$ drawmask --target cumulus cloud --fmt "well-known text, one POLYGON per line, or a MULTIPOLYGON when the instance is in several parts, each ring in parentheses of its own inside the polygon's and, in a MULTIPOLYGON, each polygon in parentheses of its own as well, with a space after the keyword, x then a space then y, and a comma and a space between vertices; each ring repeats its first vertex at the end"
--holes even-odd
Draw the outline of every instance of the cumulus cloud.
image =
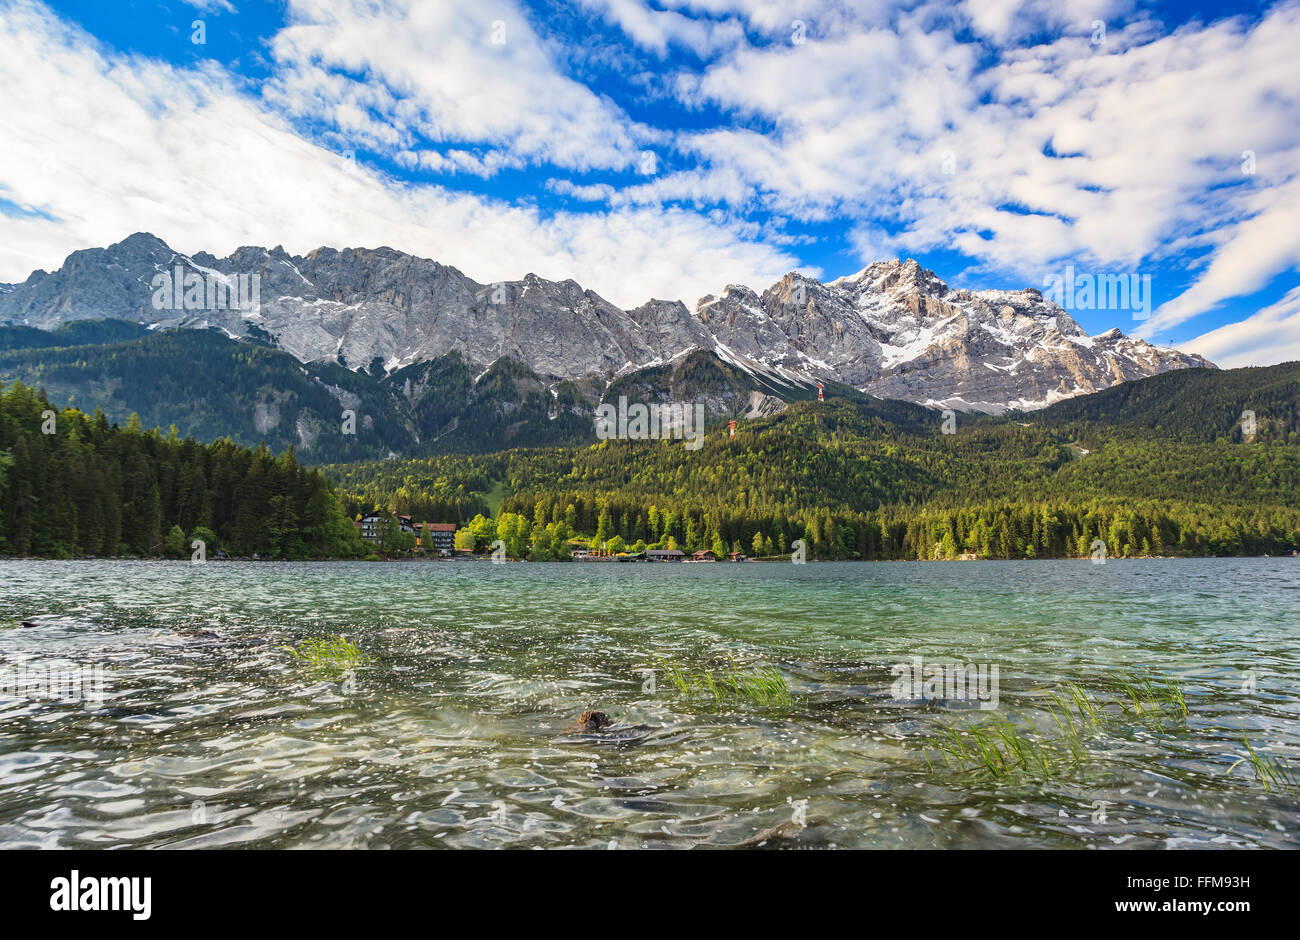
POLYGON ((512 0, 401 0, 289 0, 287 24, 270 43, 276 69, 266 91, 267 98, 298 119, 332 122, 340 136, 385 153, 396 147, 418 151, 420 142, 473 144, 504 149, 516 158, 582 170, 632 167, 638 154, 641 131, 619 108, 583 84, 562 74, 522 11, 512 0))
POLYGON ((639 0, 579 0, 583 7, 599 14, 608 22, 618 26, 622 32, 640 46, 663 55, 673 46, 685 47, 702 57, 745 41, 743 26, 734 17, 719 21, 696 19, 673 10, 660 10, 649 7, 639 0))

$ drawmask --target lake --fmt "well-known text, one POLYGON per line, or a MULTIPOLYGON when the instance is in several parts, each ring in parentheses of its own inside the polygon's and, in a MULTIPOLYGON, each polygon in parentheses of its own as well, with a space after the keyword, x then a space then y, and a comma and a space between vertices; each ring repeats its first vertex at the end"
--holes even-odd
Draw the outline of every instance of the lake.
POLYGON ((0 622, 0 642, 0 847, 182 847, 330 848, 499 847, 683 848, 753 844, 795 848, 1146 848, 1295 847, 1300 824, 1295 792, 1248 763, 1244 738, 1261 758, 1300 770, 1300 558, 935 563, 563 564, 0 561, 0 622), (943 743, 976 740, 969 728, 1004 729, 1004 742, 1031 742, 1024 766, 995 767, 943 743), (727 683, 755 667, 776 667, 791 700, 762 702, 727 683), (311 641, 341 634, 367 657, 358 664, 307 661, 311 641), (1134 701, 1109 683, 1134 673, 1181 694, 1187 712, 1170 699, 1134 701), (597 732, 572 726, 584 709, 603 710, 615 723, 597 732), (1068 709, 1070 683, 1099 714, 1095 723, 1068 709), (683 693, 669 673, 696 676, 683 693), (720 691, 702 693, 706 669, 720 691))

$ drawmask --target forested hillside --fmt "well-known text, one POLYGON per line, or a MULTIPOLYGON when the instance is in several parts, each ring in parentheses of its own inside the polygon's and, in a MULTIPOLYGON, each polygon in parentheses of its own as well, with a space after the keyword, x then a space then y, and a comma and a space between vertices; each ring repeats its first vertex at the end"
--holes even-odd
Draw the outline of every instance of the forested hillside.
POLYGON ((249 447, 264 443, 276 454, 291 446, 306 460, 318 463, 434 453, 495 450, 505 446, 550 446, 595 440, 590 417, 599 389, 580 391, 574 383, 560 383, 552 392, 527 368, 504 358, 476 379, 456 352, 385 375, 382 362, 357 373, 334 363, 302 363, 287 353, 264 344, 236 341, 215 330, 184 329, 146 332, 139 325, 113 320, 70 323, 50 332, 17 326, 0 327, 0 381, 17 381, 43 388, 52 399, 90 411, 99 408, 120 424, 135 412, 146 427, 176 427, 181 434, 203 441, 226 437, 249 447))
POLYGON ((350 557, 364 552, 329 483, 320 472, 298 465, 292 448, 275 457, 266 447, 251 449, 222 440, 208 445, 142 428, 137 418, 122 428, 110 423, 102 412, 91 415, 50 404, 43 395, 18 383, 0 392, 0 554, 58 557, 128 555, 190 557, 192 539, 203 539, 210 557, 217 551, 274 558, 350 557))
MULTIPOLYGON (((928 412, 929 421, 891 422, 871 400, 797 403, 775 417, 741 423, 735 438, 713 431, 699 451, 687 451, 679 441, 605 441, 590 447, 510 451, 502 454, 328 467, 349 506, 381 506, 404 512, 414 499, 438 499, 444 507, 443 521, 468 522, 490 486, 505 489, 501 513, 516 514, 530 531, 561 523, 564 533, 591 537, 598 544, 615 535, 624 543, 700 548, 733 547, 755 554, 782 552, 801 537, 814 555, 833 558, 1054 557, 1087 555, 1098 538, 1112 555, 1277 553, 1300 549, 1300 449, 1283 434, 1247 442, 1227 418, 1201 435, 1206 443, 1189 443, 1191 425, 1139 433, 1141 418, 1125 424, 1126 411, 1117 409, 1115 424, 1047 413, 1032 420, 957 416, 947 435, 939 412, 928 412)), ((1283 427, 1296 398, 1253 396, 1261 427, 1283 427)), ((1222 410, 1205 401, 1202 413, 1218 422, 1222 410)), ((1173 372, 1145 381, 1154 384, 1185 377, 1173 372)), ((1272 388, 1275 376, 1265 373, 1263 388, 1272 388)))
MULTIPOLYGON (((517 447, 495 453, 332 464, 323 469, 339 488, 337 501, 322 477, 297 465, 293 451, 251 450, 223 440, 208 446, 141 428, 138 418, 119 430, 105 416, 63 411, 53 436, 39 433, 44 399, 22 385, 5 392, 0 451, 8 465, 0 491, 2 551, 18 554, 155 554, 176 525, 185 534, 204 526, 235 553, 291 557, 357 552, 346 517, 375 508, 462 526, 461 547, 480 548, 500 536, 514 555, 565 557, 573 540, 600 546, 666 545, 778 555, 802 538, 815 558, 1071 557, 1090 554, 1099 538, 1110 555, 1279 553, 1300 550, 1300 453, 1295 425, 1300 364, 1267 369, 1172 372, 1025 415, 955 416, 857 394, 793 403, 780 414, 739 422, 735 437, 713 425, 697 451, 678 440, 609 440, 590 445, 517 447), (1242 420, 1253 412, 1254 436, 1242 420)), ((509 441, 510 422, 494 409, 472 410, 477 390, 499 402, 501 382, 525 398, 512 412, 529 441, 546 444, 548 425, 588 422, 577 402, 586 391, 532 388, 530 376, 506 360, 475 381, 454 357, 395 372, 393 392, 434 409, 467 393, 471 405, 451 417, 472 417, 466 434, 509 441), (554 402, 571 392, 573 401, 556 416, 554 402)), ((714 362, 689 363, 723 391, 738 387, 714 362)), ((646 373, 643 384, 671 389, 676 373, 646 373)), ((240 350, 255 369, 259 350, 243 345, 240 350)), ((428 428, 441 426, 446 415, 430 411, 428 428)), ((184 343, 184 333, 160 338, 184 343)))
MULTIPOLYGON (((236 341, 216 329, 148 329, 119 319, 69 322, 50 332, 23 326, 0 326, 0 382, 17 381, 45 389, 51 399, 89 411, 99 408, 118 424, 137 413, 145 427, 177 428, 179 434, 203 441, 226 437, 249 447, 264 443, 276 454, 292 445, 305 462, 322 463, 589 444, 596 440, 592 418, 600 400, 702 402, 712 423, 748 412, 752 393, 792 400, 816 398, 816 386, 764 380, 726 363, 713 354, 697 350, 672 363, 623 374, 608 387, 598 376, 547 383, 521 362, 503 357, 476 375, 457 351, 389 371, 379 359, 357 372, 328 361, 304 363, 263 341, 236 341)), ((874 403, 880 413, 901 424, 921 420, 932 414, 918 405, 872 399, 848 387, 827 383, 829 396, 874 403)))
POLYGON ((1139 381, 1124 383, 1100 392, 1063 401, 1023 419, 1092 440, 1142 437, 1189 442, 1241 441, 1243 415, 1250 411, 1255 417, 1257 442, 1300 444, 1300 363, 1294 362, 1273 366, 1227 370, 1195 369, 1173 371, 1139 381))

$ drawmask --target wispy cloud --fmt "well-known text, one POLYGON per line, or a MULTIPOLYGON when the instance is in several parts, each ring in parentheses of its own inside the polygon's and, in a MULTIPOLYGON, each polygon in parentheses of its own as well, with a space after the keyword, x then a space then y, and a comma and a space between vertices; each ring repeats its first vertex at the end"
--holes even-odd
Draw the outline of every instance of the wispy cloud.
POLYGON ((238 12, 236 8, 230 0, 183 0, 187 5, 195 8, 203 12, 223 12, 234 14, 238 12))
POLYGON ((732 169, 772 212, 807 219, 845 218, 864 262, 880 256, 953 247, 992 270, 1015 272, 1031 284, 1068 261, 1109 270, 1164 263, 1170 244, 1201 238, 1200 276, 1141 328, 1151 336, 1300 264, 1296 182, 1300 169, 1300 102, 1295 98, 1293 50, 1300 41, 1300 5, 1281 4, 1254 26, 1240 19, 1185 27, 1163 36, 1142 18, 1127 26, 1095 24, 1117 4, 985 3, 964 4, 971 27, 997 41, 1055 24, 1065 31, 1048 43, 994 50, 957 40, 956 28, 924 8, 895 14, 897 28, 865 28, 816 39, 746 47, 677 82, 682 102, 717 106, 761 121, 762 130, 734 125, 689 135, 683 143, 714 167, 732 169), (1241 172, 1248 151, 1253 174, 1241 172))
POLYGON ((435 4, 416 0, 289 0, 289 23, 270 44, 277 70, 267 89, 267 98, 294 117, 331 123, 341 138, 386 154, 445 144, 503 149, 516 160, 583 170, 631 168, 639 155, 641 138, 649 137, 613 103, 560 72, 522 10, 509 0, 444 0, 435 4))
POLYGON ((1182 345, 1186 351, 1199 353, 1222 367, 1231 368, 1254 365, 1260 366, 1300 360, 1300 286, 1288 292, 1282 299, 1242 321, 1226 325, 1206 333, 1182 345))

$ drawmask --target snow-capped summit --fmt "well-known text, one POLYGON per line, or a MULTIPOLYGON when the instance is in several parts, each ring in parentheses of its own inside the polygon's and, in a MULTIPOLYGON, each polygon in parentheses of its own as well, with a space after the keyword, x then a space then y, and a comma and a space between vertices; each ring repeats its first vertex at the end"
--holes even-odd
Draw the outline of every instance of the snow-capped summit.
POLYGON ((0 320, 49 329, 69 320, 113 317, 161 326, 217 328, 234 337, 268 340, 303 361, 333 360, 358 370, 379 360, 388 371, 455 351, 479 370, 508 355, 548 378, 614 377, 643 367, 667 363, 699 348, 713 352, 734 365, 776 381, 838 381, 874 395, 957 409, 999 412, 1009 408, 1031 408, 1174 368, 1213 367, 1204 359, 1127 337, 1118 328, 1090 337, 1067 312, 1032 288, 1013 291, 954 289, 913 259, 874 262, 855 274, 825 283, 792 271, 760 294, 742 284, 699 299, 692 311, 679 301, 654 300, 625 311, 571 280, 552 282, 531 273, 518 281, 481 285, 454 268, 388 248, 340 250, 324 247, 297 258, 279 248, 244 247, 222 260, 206 253, 183 256, 152 235, 138 234, 108 248, 75 252, 56 273, 35 272, 22 284, 0 285, 0 320), (256 287, 256 307, 213 306, 203 292, 215 281, 233 290, 256 287), (163 273, 186 289, 158 290, 163 273), (189 282, 199 285, 197 306, 190 303, 189 282))

